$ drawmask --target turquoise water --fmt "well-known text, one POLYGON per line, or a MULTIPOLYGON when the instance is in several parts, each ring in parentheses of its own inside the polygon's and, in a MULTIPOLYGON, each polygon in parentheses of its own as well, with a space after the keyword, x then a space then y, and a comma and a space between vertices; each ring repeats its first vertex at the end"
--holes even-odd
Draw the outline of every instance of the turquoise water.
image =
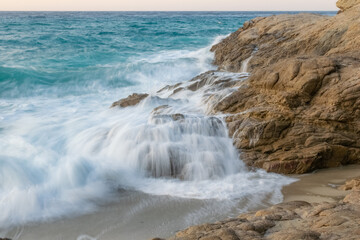
POLYGON ((211 64, 213 55, 209 50, 212 44, 234 31, 246 21, 257 16, 267 16, 275 13, 247 12, 148 12, 29 12, 0 12, 0 228, 94 211, 99 203, 109 200, 118 188, 128 188, 152 194, 201 199, 215 198, 238 199, 242 197, 268 197, 269 191, 274 193, 273 202, 281 201, 280 189, 283 185, 289 183, 288 179, 262 172, 250 173, 239 163, 237 154, 226 134, 225 126, 218 124, 219 132, 213 133, 208 119, 201 110, 191 108, 198 103, 181 96, 176 99, 156 97, 155 91, 166 85, 188 80, 200 73, 217 68, 211 64), (188 153, 187 163, 197 162, 203 159, 212 159, 216 164, 223 158, 226 166, 218 173, 210 173, 208 169, 202 169, 203 175, 190 176, 190 183, 166 179, 155 180, 144 171, 142 162, 152 154, 151 162, 168 157, 168 150, 175 147, 188 153), (148 118, 153 108, 165 104, 171 104, 175 107, 190 106, 184 110, 192 116, 185 126, 167 123, 160 126, 148 118), (144 105, 130 109, 109 109, 111 103, 133 92, 151 92, 153 96, 144 105), (240 179, 244 184, 232 184, 240 179), (263 187, 263 179, 267 179, 267 185, 263 187))
POLYGON ((109 12, 89 13, 84 12, 74 13, 2 13, 0 15, 0 98, 13 98, 44 95, 54 97, 68 95, 78 95, 92 93, 98 93, 105 90, 133 85, 146 84, 152 87, 153 81, 168 82, 187 79, 200 71, 196 66, 191 67, 186 73, 179 76, 171 72, 182 66, 176 67, 179 63, 183 66, 198 61, 195 57, 181 56, 183 52, 197 50, 210 44, 218 35, 225 35, 234 31, 246 21, 257 16, 267 16, 275 13, 239 13, 235 12, 223 13, 210 12, 178 13, 109 12), (156 71, 168 72, 166 77, 160 80, 158 74, 164 77, 162 73, 156 71))
POLYGON ((194 66, 181 77, 168 71, 176 71, 176 65, 180 64, 185 65, 198 59, 185 56, 187 51, 195 51, 210 44, 216 36, 227 34, 237 29, 245 20, 254 17, 254 13, 244 16, 234 13, 226 13, 222 14, 212 13, 105 13, 0 13, 0 96, 4 98, 13 98, 42 95, 52 97, 97 93, 111 89, 143 84, 152 85, 156 78, 163 77, 158 71, 168 72, 166 77, 160 81, 177 81, 179 77, 184 81, 200 70, 194 66))

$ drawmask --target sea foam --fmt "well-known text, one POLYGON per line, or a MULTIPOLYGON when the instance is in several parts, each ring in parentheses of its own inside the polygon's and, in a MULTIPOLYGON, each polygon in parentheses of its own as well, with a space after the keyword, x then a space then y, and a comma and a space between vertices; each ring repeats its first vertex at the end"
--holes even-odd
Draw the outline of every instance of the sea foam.
MULTIPOLYGON (((156 93, 162 86, 188 80, 200 73, 217 68, 211 64, 213 56, 209 48, 222 38, 218 37, 214 42, 199 50, 168 49, 129 57, 125 63, 97 63, 92 66, 74 67, 77 60, 65 67, 64 76, 59 75, 59 68, 50 69, 41 63, 35 64, 40 67, 18 67, 9 60, 3 71, 18 71, 13 82, 7 78, 1 81, 2 86, 11 85, 0 93, 0 228, 74 215, 95 211, 99 205, 116 200, 118 189, 141 191, 153 195, 165 195, 182 198, 232 200, 239 201, 246 199, 244 209, 260 203, 266 199, 274 203, 282 201, 281 188, 294 180, 279 175, 269 174, 261 170, 249 171, 241 160, 228 135, 226 125, 221 117, 208 115, 207 105, 204 101, 204 91, 184 91, 172 97, 170 91, 156 93), (133 92, 149 92, 150 96, 137 106, 123 109, 108 107, 114 101, 133 92), (160 114, 154 114, 153 109, 165 105, 170 106, 160 114), (45 74, 47 78, 34 85, 30 80, 40 78, 45 74), (175 120, 170 116, 181 113, 181 119, 175 120), (63 81, 56 81, 56 75, 63 81), (84 82, 80 78, 91 79, 84 82)), ((66 40, 61 40, 62 44, 72 40, 68 35, 66 40)), ((220 73, 229 78, 234 74, 220 73)))

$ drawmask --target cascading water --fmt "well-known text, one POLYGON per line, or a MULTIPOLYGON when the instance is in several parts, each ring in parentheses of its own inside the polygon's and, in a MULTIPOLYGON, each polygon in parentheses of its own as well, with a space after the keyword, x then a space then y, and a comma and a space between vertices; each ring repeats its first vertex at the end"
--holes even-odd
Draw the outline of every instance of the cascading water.
POLYGON ((0 145, 0 229, 36 221, 46 221, 50 219, 81 214, 96 210, 99 204, 115 201, 119 189, 140 191, 152 195, 168 195, 174 197, 199 199, 242 200, 255 205, 266 199, 270 202, 278 202, 282 199, 281 188, 293 180, 281 176, 260 171, 249 171, 239 159, 238 153, 228 135, 225 123, 221 117, 207 115, 207 95, 217 90, 211 86, 212 81, 232 78, 240 80, 245 76, 219 72, 197 91, 185 90, 175 94, 170 89, 156 93, 162 86, 188 80, 200 73, 216 68, 211 65, 210 38, 214 39, 218 34, 232 31, 240 23, 233 23, 234 15, 185 15, 184 23, 179 23, 176 16, 161 13, 140 15, 134 13, 88 14, 55 13, 30 13, 24 16, 14 14, 0 16, 4 23, 0 28, 0 40, 0 145), (112 102, 133 92, 151 92, 150 96, 137 106, 126 108, 109 108, 112 102), (168 31, 169 27, 186 36, 196 29, 196 38, 189 37, 182 40, 174 33, 168 31), (200 26, 204 26, 204 17, 206 26, 220 22, 228 24, 214 27, 204 33, 200 26), (136 34, 136 29, 142 29, 142 35, 136 34), (46 25, 41 25, 44 18, 48 19, 46 25), (29 35, 27 29, 33 29, 33 35, 29 35), (188 48, 194 44, 196 48, 188 48))

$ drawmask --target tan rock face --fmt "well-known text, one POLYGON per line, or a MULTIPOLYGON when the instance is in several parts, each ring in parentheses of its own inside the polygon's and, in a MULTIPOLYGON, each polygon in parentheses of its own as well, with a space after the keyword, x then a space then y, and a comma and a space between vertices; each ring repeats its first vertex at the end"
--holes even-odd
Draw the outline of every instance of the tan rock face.
POLYGON ((345 55, 359 60, 360 44, 360 5, 356 5, 344 13, 333 17, 310 14, 286 15, 277 15, 264 18, 262 17, 256 18, 244 24, 244 26, 216 45, 212 49, 215 53, 215 63, 223 69, 236 72, 240 71, 243 61, 253 55, 248 66, 250 70, 266 67, 285 59, 297 56, 324 56, 345 55))
POLYGON ((339 189, 344 191, 353 190, 359 190, 360 192, 360 177, 359 177, 357 178, 356 178, 349 180, 343 185, 339 187, 339 189))
POLYGON ((287 240, 302 239, 306 240, 329 239, 347 239, 351 240, 360 239, 360 230, 359 226, 360 220, 360 207, 359 196, 360 192, 354 191, 346 196, 344 200, 337 203, 320 203, 311 204, 306 202, 298 201, 278 204, 267 209, 240 215, 236 218, 218 222, 217 223, 194 226, 177 233, 169 240, 221 239, 226 239, 277 240, 287 240))
POLYGON ((214 107, 214 113, 229 113, 227 120, 230 135, 234 140, 234 145, 241 150, 241 158, 249 165, 263 168, 268 171, 288 174, 309 172, 319 168, 334 167, 341 165, 360 162, 360 17, 360 5, 353 4, 347 11, 334 17, 306 14, 273 16, 266 18, 257 18, 247 23, 242 28, 211 49, 215 52, 215 62, 222 69, 233 71, 240 71, 243 62, 251 57, 248 68, 252 71, 250 78, 244 81, 237 91, 218 102, 214 107))
POLYGON ((134 106, 138 104, 144 99, 150 95, 148 94, 139 94, 135 93, 133 94, 128 96, 127 98, 121 99, 118 101, 113 103, 111 107, 119 107, 126 108, 124 107, 134 106))
POLYGON ((336 4, 339 9, 340 7, 341 11, 344 11, 353 7, 359 4, 360 4, 360 0, 339 0, 336 4))

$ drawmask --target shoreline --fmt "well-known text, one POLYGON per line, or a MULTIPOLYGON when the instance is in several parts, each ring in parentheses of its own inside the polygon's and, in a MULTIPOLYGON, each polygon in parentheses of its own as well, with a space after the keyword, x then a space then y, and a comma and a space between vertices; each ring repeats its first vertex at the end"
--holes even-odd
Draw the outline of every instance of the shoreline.
MULTIPOLYGON (((358 115, 360 111, 358 98, 359 84, 356 70, 360 63, 359 59, 347 53, 348 48, 340 48, 340 41, 349 27, 336 25, 332 19, 355 19, 357 13, 355 7, 333 18, 303 14, 294 17, 283 15, 255 19, 245 23, 243 27, 212 48, 215 53, 215 63, 220 69, 201 74, 189 81, 166 87, 158 91, 156 96, 145 94, 134 94, 116 102, 111 106, 124 108, 165 98, 173 100, 182 94, 183 99, 202 97, 202 103, 207 103, 206 115, 212 116, 198 123, 198 115, 189 118, 183 110, 184 105, 169 106, 167 101, 162 105, 154 107, 150 115, 154 123, 169 122, 178 126, 187 121, 189 125, 196 123, 207 128, 196 128, 190 132, 207 137, 196 142, 207 143, 209 137, 224 137, 224 145, 219 145, 221 149, 232 144, 241 152, 240 157, 246 165, 298 179, 298 181, 287 186, 282 185, 276 190, 272 188, 270 179, 262 178, 253 185, 239 179, 231 181, 231 187, 226 188, 223 181, 209 196, 214 199, 221 189, 228 189, 232 192, 243 183, 252 190, 253 198, 243 194, 229 200, 179 198, 166 195, 146 194, 138 191, 126 190, 124 195, 119 191, 115 203, 103 204, 100 210, 82 216, 65 218, 50 222, 36 223, 18 227, 4 233, 14 239, 45 240, 49 237, 82 240, 143 239, 151 235, 157 235, 175 240, 219 240, 256 239, 260 240, 317 239, 353 239, 348 236, 360 236, 358 228, 360 221, 360 192, 358 187, 353 187, 352 191, 342 191, 339 187, 350 179, 360 176, 360 165, 346 165, 358 163, 360 150, 358 115), (292 37, 297 36, 309 45, 302 55, 292 49, 301 47, 298 40, 292 37), (229 134, 224 131, 211 135, 201 134, 203 130, 225 129, 229 134), (288 32, 286 23, 291 21, 300 28, 288 32), (331 25, 336 34, 323 31, 324 25, 331 25), (264 186, 266 194, 262 196, 257 186, 264 186), (302 29, 310 27, 308 33, 301 35, 302 29), (251 73, 249 77, 241 75, 244 71, 251 73), (280 38, 284 48, 270 46, 278 46, 280 38), (223 122, 215 117, 225 116, 223 122), (338 26, 346 30, 339 33, 338 26), (228 134, 233 142, 227 141, 228 134), (278 54, 272 54, 275 48, 278 54), (274 194, 277 200, 271 200, 274 194), (321 38, 322 44, 316 42, 321 38), (288 58, 282 56, 287 52, 288 58)), ((183 155, 162 155, 148 159, 151 163, 164 157, 171 165, 162 172, 151 171, 154 178, 169 177, 191 180, 181 169, 188 163, 182 162, 175 170, 170 166, 186 156, 187 152, 183 155)), ((238 159, 237 151, 230 147, 228 157, 219 157, 214 165, 208 164, 208 155, 202 155, 204 168, 212 170, 237 164, 223 164, 228 160, 238 159)), ((152 166, 163 166, 161 161, 152 166)), ((194 147, 193 155, 200 149, 194 147)), ((356 8, 360 10, 360 0, 356 8)), ((360 188, 360 178, 356 183, 360 188)), ((275 186, 280 181, 275 179, 275 186)), ((188 144, 188 138, 183 143, 188 144)), ((254 180, 252 174, 249 179, 254 180)))
MULTIPOLYGON (((280 240, 299 239, 319 240, 320 239, 339 239, 356 240, 360 233, 357 227, 360 219, 360 193, 359 189, 360 183, 360 165, 348 165, 342 167, 318 170, 312 173, 294 176, 298 181, 283 188, 284 199, 282 203, 259 209, 240 215, 235 218, 230 218, 221 220, 214 223, 207 223, 196 226, 192 226, 173 235, 168 240, 218 239, 280 240), (340 190, 339 187, 350 186, 347 190, 340 190), (351 186, 350 181, 357 183, 351 186)), ((164 240, 161 238, 154 238, 151 240, 164 240)))
MULTIPOLYGON (((186 217, 190 213, 201 213, 201 209, 207 211, 216 206, 215 202, 189 199, 177 199, 166 196, 151 196, 146 194, 135 192, 129 192, 120 198, 119 202, 106 204, 99 211, 81 216, 70 218, 61 219, 46 223, 36 223, 16 228, 6 235, 12 239, 46 239, 50 236, 61 236, 67 239, 79 239, 83 240, 98 239, 116 239, 130 236, 133 239, 150 239, 155 236, 168 238, 177 233, 182 231, 183 228, 192 228, 197 224, 215 224, 226 221, 236 216, 230 216, 218 214, 216 216, 204 217, 201 221, 185 224, 180 219, 186 217), (131 215, 125 213, 129 208, 133 208, 131 215), (139 211, 146 206, 147 210, 143 212, 139 211), (155 223, 151 226, 145 226, 150 222, 155 223), (165 222, 173 222, 166 226, 165 222), (14 237, 21 232, 18 238, 14 237), (143 229, 141 232, 135 229, 143 229), (174 211, 175 206, 178 210, 174 211), (123 216, 127 216, 124 220, 123 216)), ((336 189, 348 180, 356 177, 360 177, 360 165, 349 165, 336 168, 319 170, 312 173, 300 175, 290 175, 289 177, 298 179, 298 181, 284 187, 282 191, 284 197, 282 202, 279 205, 295 202, 303 201, 318 204, 325 202, 334 204, 345 197, 349 192, 336 189)), ((239 215, 248 215, 255 212, 265 211, 272 208, 277 205, 272 204, 256 207, 239 215)), ((220 206, 224 203, 219 202, 217 205, 220 206)), ((222 206, 224 211, 225 213, 226 206, 222 206)), ((234 207, 232 211, 237 211, 234 207)))
POLYGON ((300 180, 284 187, 282 191, 284 198, 283 202, 298 201, 304 201, 312 203, 329 202, 337 202, 345 197, 348 192, 336 189, 350 179, 360 177, 360 165, 349 165, 335 168, 325 169, 318 170, 313 173, 300 175, 301 176, 291 175, 288 176, 299 179, 300 180))

